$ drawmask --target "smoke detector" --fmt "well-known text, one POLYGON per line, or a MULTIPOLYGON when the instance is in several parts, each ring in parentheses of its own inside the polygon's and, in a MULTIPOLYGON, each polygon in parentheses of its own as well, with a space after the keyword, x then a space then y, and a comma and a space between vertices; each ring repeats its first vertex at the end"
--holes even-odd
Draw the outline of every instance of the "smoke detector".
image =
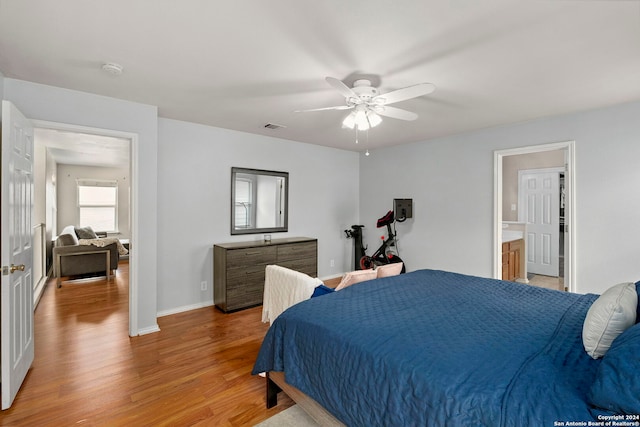
POLYGON ((123 67, 119 64, 115 63, 106 63, 101 66, 102 70, 108 73, 116 76, 121 75, 123 71, 123 67))

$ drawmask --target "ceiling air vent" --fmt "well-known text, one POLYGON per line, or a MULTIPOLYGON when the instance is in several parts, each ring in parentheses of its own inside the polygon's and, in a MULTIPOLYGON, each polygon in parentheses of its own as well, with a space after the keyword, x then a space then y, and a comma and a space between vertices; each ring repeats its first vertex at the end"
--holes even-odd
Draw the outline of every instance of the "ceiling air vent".
POLYGON ((286 126, 273 123, 268 123, 263 126, 268 129, 275 130, 282 128, 286 128, 286 126))

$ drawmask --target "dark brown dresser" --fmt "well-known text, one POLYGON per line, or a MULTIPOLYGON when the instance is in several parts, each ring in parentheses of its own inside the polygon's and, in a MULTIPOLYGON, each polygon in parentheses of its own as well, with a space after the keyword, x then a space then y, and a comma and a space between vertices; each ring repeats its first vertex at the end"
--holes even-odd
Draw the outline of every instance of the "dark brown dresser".
POLYGON ((317 239, 301 237, 274 239, 268 244, 261 241, 237 242, 214 245, 214 305, 224 312, 230 312, 262 304, 263 298, 266 265, 275 264, 302 272, 313 277, 317 277, 317 239))

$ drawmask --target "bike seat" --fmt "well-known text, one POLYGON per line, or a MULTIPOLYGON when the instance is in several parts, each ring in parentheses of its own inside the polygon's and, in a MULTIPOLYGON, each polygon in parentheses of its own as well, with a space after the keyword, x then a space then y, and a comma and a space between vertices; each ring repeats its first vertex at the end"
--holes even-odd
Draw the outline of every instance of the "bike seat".
POLYGON ((377 220, 377 228, 380 228, 390 224, 394 222, 394 214, 392 210, 389 210, 387 214, 377 220))

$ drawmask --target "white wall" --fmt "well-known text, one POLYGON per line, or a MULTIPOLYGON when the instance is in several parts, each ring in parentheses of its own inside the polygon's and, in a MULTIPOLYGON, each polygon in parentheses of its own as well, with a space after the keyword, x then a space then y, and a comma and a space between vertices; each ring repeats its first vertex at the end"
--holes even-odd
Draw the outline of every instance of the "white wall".
POLYGON ((261 136, 161 118, 159 122, 158 177, 158 284, 158 307, 160 315, 189 307, 205 306, 212 303, 213 261, 213 245, 217 243, 263 239, 263 234, 230 236, 230 176, 232 166, 289 172, 289 233, 272 233, 272 238, 303 236, 318 239, 318 272, 320 277, 340 274, 350 269, 352 248, 352 242, 344 237, 343 230, 358 221, 358 157, 357 153, 261 136), (200 283, 207 280, 208 291, 200 291, 200 283), (332 258, 336 266, 329 266, 332 258))
POLYGON ((12 102, 29 118, 39 120, 133 133, 138 135, 138 160, 137 176, 133 177, 133 185, 137 187, 139 226, 136 231, 138 239, 135 243, 133 250, 137 251, 137 265, 131 266, 130 275, 138 275, 137 329, 144 332, 156 330, 157 296, 157 237, 158 233, 157 220, 157 150, 158 130, 157 107, 101 96, 18 80, 4 78, 4 97, 12 102))
POLYGON ((360 181, 376 183, 360 187, 361 222, 365 225, 365 242, 375 247, 381 230, 375 230, 375 220, 391 209, 393 198, 414 198, 414 218, 398 225, 401 255, 410 270, 425 268, 443 269, 490 277, 493 263, 493 150, 571 140, 575 140, 576 200, 577 264, 576 287, 579 293, 600 293, 618 282, 640 280, 640 228, 637 221, 640 208, 640 167, 640 101, 603 109, 544 119, 516 125, 506 126, 375 151, 368 157, 360 156, 360 181))
POLYGON ((129 132, 139 135, 139 167, 137 181, 139 200, 139 272, 138 329, 151 331, 156 325, 156 314, 212 302, 212 244, 260 237, 229 235, 230 171, 231 166, 288 171, 290 175, 290 232, 272 237, 307 236, 319 238, 319 276, 332 276, 352 268, 352 241, 345 238, 343 230, 356 223, 365 224, 365 242, 374 250, 383 231, 375 228, 375 220, 392 208, 392 198, 414 198, 414 218, 398 225, 401 254, 410 270, 421 268, 439 268, 490 277, 492 271, 493 207, 493 150, 571 140, 576 140, 577 254, 577 291, 599 293, 615 282, 640 279, 640 227, 636 227, 640 203, 640 168, 636 167, 640 156, 640 102, 633 103, 374 151, 369 158, 349 152, 159 118, 157 107, 0 77, 0 95, 16 104, 28 118, 129 132), (210 288, 201 293, 200 282, 206 279, 210 288), (374 184, 360 186, 360 181, 374 184))
POLYGON ((47 238, 46 225, 46 207, 44 203, 38 203, 38 201, 44 201, 46 193, 46 163, 47 157, 45 148, 34 140, 33 171, 33 195, 34 199, 33 220, 34 229, 33 236, 33 256, 34 292, 34 302, 39 299, 47 278, 46 260, 48 248, 51 240, 47 238), (45 227, 38 227, 37 224, 45 224, 45 227))
POLYGON ((77 180, 82 179, 109 180, 118 181, 118 222, 119 234, 113 237, 130 238, 129 209, 130 180, 128 167, 122 168, 101 167, 58 164, 57 169, 57 229, 60 230, 69 225, 79 226, 79 215, 77 201, 77 180))

